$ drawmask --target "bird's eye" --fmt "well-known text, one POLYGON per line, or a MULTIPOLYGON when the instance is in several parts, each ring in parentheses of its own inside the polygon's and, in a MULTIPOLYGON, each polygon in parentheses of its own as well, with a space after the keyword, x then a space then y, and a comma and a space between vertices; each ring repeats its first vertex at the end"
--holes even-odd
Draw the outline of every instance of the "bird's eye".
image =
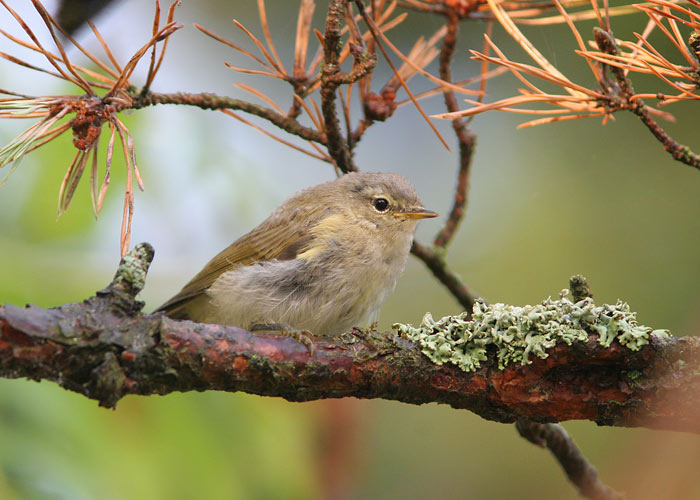
POLYGON ((376 210, 380 212, 382 212, 386 211, 389 207, 389 202, 387 199, 383 198, 377 198, 373 200, 373 205, 376 210))

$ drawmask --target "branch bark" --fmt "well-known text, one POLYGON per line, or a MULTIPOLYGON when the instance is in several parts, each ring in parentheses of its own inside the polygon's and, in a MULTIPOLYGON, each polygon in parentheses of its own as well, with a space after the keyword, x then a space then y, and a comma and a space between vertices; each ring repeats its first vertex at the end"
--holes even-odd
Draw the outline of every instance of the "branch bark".
POLYGON ((414 404, 437 402, 472 411, 489 420, 507 423, 525 419, 543 423, 583 418, 603 425, 648 427, 700 433, 700 338, 653 339, 650 344, 635 352, 616 343, 605 349, 592 334, 589 341, 553 347, 547 360, 535 359, 531 365, 511 365, 500 371, 492 354, 475 373, 466 373, 452 365, 437 366, 427 359, 415 344, 393 334, 355 329, 337 339, 317 339, 313 351, 289 337, 255 334, 239 328, 172 320, 160 315, 140 315, 141 303, 133 299, 142 284, 146 270, 134 271, 126 261, 109 287, 81 303, 68 304, 52 309, 6 305, 0 309, 0 377, 51 380, 66 388, 96 400, 103 406, 112 407, 126 394, 166 394, 177 391, 204 390, 240 391, 295 401, 348 397, 389 399, 414 404))
POLYGON ((561 465, 570 481, 574 484, 582 496, 594 500, 622 500, 624 496, 603 484, 600 480, 596 469, 587 461, 564 428, 558 424, 542 424, 524 420, 519 420, 516 424, 516 428, 521 436, 536 445, 548 449, 561 465))

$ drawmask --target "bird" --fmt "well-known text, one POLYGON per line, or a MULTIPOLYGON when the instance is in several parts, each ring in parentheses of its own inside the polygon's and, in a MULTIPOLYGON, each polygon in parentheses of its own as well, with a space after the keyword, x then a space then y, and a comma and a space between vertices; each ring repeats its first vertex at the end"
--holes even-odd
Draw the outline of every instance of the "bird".
POLYGON ((351 172, 331 181, 301 190, 286 200, 260 224, 219 253, 173 297, 156 310, 172 318, 235 326, 252 330, 278 330, 283 332, 303 332, 320 337, 336 337, 352 328, 376 320, 381 305, 404 271, 418 221, 440 215, 424 208, 414 187, 402 176, 392 173, 351 172))

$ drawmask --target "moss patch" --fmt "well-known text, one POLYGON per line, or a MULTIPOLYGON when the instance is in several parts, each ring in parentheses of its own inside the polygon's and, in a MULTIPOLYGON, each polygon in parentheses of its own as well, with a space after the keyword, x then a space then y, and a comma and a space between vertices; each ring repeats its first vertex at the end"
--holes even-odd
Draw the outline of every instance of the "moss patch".
POLYGON ((532 355, 543 359, 548 357, 547 350, 562 342, 570 345, 574 342, 588 342, 590 332, 599 334, 598 342, 607 348, 615 341, 632 350, 639 350, 652 336, 663 337, 671 336, 669 330, 655 330, 637 323, 636 316, 627 303, 619 301, 615 304, 596 305, 590 296, 576 302, 568 298, 569 290, 562 290, 557 300, 549 298, 537 305, 515 306, 498 303, 490 305, 478 300, 473 307, 472 319, 467 319, 467 312, 457 316, 447 316, 435 321, 431 314, 427 313, 418 327, 397 323, 393 328, 422 347, 422 352, 436 364, 453 363, 468 372, 477 370, 487 358, 487 348, 493 345, 496 349, 499 369, 503 369, 512 362, 519 362, 523 365, 531 363, 532 355))

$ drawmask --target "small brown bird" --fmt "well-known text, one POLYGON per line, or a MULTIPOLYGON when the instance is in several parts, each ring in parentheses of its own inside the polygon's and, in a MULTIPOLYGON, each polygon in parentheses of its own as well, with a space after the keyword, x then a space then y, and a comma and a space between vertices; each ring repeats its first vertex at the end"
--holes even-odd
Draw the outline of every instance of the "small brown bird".
POLYGON ((302 190, 284 202, 262 223, 218 254, 175 296, 158 309, 173 318, 230 325, 250 329, 274 324, 276 329, 305 331, 324 336, 335 336, 376 317, 381 304, 404 270, 418 220, 439 215, 424 208, 411 183, 399 175, 386 173, 350 173, 338 179, 302 190))

